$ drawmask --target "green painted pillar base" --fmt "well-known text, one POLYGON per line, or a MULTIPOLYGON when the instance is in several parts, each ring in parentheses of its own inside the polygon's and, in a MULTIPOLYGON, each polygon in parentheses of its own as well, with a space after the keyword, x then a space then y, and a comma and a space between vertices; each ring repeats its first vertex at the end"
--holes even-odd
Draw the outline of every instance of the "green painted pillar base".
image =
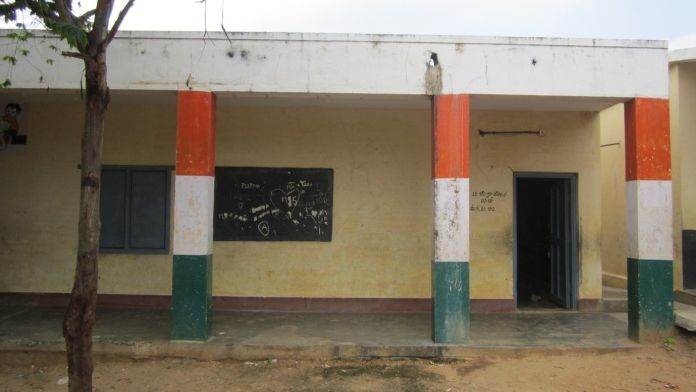
POLYGON ((470 319, 469 288, 469 262, 432 262, 432 293, 433 301, 432 320, 433 341, 437 343, 467 343, 469 339, 470 319))
POLYGON ((673 272, 671 260, 645 260, 628 258, 628 334, 631 339, 640 343, 651 343, 660 342, 673 332, 674 324, 673 301, 673 272))
POLYGON ((176 340, 207 340, 209 336, 212 322, 212 255, 202 256, 185 256, 175 255, 173 262, 173 276, 171 322, 171 339, 176 340))

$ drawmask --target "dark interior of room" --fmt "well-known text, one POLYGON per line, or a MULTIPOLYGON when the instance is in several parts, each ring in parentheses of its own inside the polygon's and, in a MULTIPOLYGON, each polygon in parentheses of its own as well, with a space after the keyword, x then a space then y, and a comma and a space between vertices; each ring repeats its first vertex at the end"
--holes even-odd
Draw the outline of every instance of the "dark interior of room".
POLYGON ((556 179, 530 178, 517 178, 516 190, 517 216, 517 294, 518 308, 558 308, 559 306, 553 301, 551 293, 551 248, 552 236, 551 232, 552 208, 550 187, 562 180, 556 179))

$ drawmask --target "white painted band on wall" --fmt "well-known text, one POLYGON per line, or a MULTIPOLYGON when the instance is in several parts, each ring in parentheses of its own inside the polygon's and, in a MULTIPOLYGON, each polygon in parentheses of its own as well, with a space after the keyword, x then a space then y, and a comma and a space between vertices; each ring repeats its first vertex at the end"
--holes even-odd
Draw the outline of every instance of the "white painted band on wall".
POLYGON ((454 179, 433 179, 434 199, 434 222, 433 245, 433 260, 437 262, 469 262, 469 179, 464 177, 454 179))
POLYGON ((635 180, 626 182, 627 201, 628 257, 636 259, 659 260, 673 260, 672 233, 673 229, 672 214, 672 182, 668 180, 635 180))
POLYGON ((175 181, 174 208, 174 225, 173 248, 174 255, 205 255, 212 254, 213 234, 214 183, 215 178, 210 176, 181 176, 177 175, 175 181))

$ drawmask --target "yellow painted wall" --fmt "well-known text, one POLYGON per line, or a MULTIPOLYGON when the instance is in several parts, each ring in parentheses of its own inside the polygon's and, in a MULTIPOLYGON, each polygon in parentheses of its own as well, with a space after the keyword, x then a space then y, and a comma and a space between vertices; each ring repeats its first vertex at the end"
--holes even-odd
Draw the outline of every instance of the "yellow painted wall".
POLYGON ((393 297, 429 297, 432 220, 429 111, 419 110, 273 108, 237 108, 218 112, 216 164, 220 166, 326 167, 334 168, 333 237, 331 243, 309 242, 214 242, 214 293, 218 295, 245 296, 393 297))
MULTIPOLYGON (((24 152, 0 153, 0 199, 3 206, 0 211, 0 292, 67 292, 71 288, 76 257, 80 148, 83 108, 81 103, 32 102, 24 105, 23 115, 28 129, 28 145, 24 152)), ((123 105, 113 104, 107 115, 104 155, 104 164, 133 164, 174 165, 174 131, 175 107, 163 105, 123 105)), ((164 255, 154 256, 102 255, 100 265, 100 293, 119 293, 166 294, 171 288, 171 257, 164 255)))
POLYGON ((69 290, 75 263, 77 220, 77 210, 79 199, 79 172, 77 168, 80 138, 80 129, 72 126, 74 118, 81 118, 81 108, 77 105, 48 105, 23 103, 22 117, 26 125, 29 145, 23 152, 0 152, 0 254, 0 291, 52 292, 69 290))
MULTIPOLYGON (((471 289, 473 298, 511 298, 513 294, 513 226, 513 172, 541 172, 578 173, 578 202, 581 252, 580 257, 579 298, 601 298, 600 211, 599 130, 597 116, 591 113, 535 112, 475 112, 472 118, 471 159, 471 192, 497 191, 508 196, 496 198, 492 204, 495 208, 494 212, 471 212, 471 289), (542 137, 528 135, 506 136, 478 136, 478 129, 504 131, 544 129, 546 135, 542 137)), ((476 198, 472 196, 472 204, 476 207, 476 198)))
POLYGON ((696 191, 696 154, 696 109, 696 63, 679 63, 671 66, 671 75, 677 76, 679 81, 677 90, 673 92, 670 96, 674 103, 679 109, 672 118, 673 122, 678 128, 680 136, 679 145, 682 152, 679 156, 679 162, 682 168, 680 173, 681 187, 681 200, 683 228, 687 230, 696 230, 696 191))
POLYGON ((600 138, 602 210, 601 245, 604 279, 605 284, 614 287, 627 288, 627 258, 626 209, 625 178, 625 145, 624 104, 618 104, 600 112, 600 138))
POLYGON ((687 121, 693 121, 693 110, 683 104, 688 102, 690 98, 681 99, 682 94, 691 90, 691 94, 696 93, 692 87, 685 85, 682 77, 687 73, 681 65, 671 64, 669 69, 670 81, 670 97, 669 95, 671 154, 673 198, 673 258, 674 286, 676 290, 683 287, 682 231, 684 227, 683 213, 693 208, 682 201, 691 200, 683 193, 686 185, 688 189, 689 177, 694 177, 690 174, 696 168, 696 164, 689 165, 690 155, 693 150, 682 144, 691 141, 693 147, 696 140, 696 125, 687 121))
MULTIPOLYGON (((327 243, 297 242, 215 242, 213 294, 220 296, 269 296, 426 298, 430 296, 430 268, 432 223, 430 111, 418 110, 220 107, 218 111, 217 165, 325 167, 334 168, 333 242, 327 243)), ((474 112, 472 119, 472 191, 498 191, 506 194, 495 201, 496 212, 471 214, 471 285, 473 298, 512 298, 512 171, 579 172, 579 205, 581 232, 581 298, 599 298, 600 290, 599 228, 600 224, 598 125, 597 116, 589 113, 521 112, 474 112), (546 129, 546 137, 479 137, 478 129, 546 129)), ((77 168, 81 127, 81 104, 36 104, 26 106, 29 126, 29 146, 24 154, 0 155, 0 180, 7 185, 0 193, 4 208, 0 210, 0 292, 66 292, 70 289, 75 257, 79 174, 77 168)), ((168 104, 114 104, 109 111, 104 151, 104 164, 174 165, 175 144, 175 106, 168 104)), ((171 255, 111 255, 102 255, 100 265, 100 293, 139 294, 169 294, 171 289, 171 255)))
MULTIPOLYGON (((172 167, 172 185, 175 161, 176 141, 176 106, 164 104, 134 105, 115 104, 109 109, 106 127, 107 131, 104 142, 103 161, 105 165, 159 165, 172 167)), ((101 254, 100 259, 100 292, 116 294, 171 294, 172 255, 131 255, 101 254)))

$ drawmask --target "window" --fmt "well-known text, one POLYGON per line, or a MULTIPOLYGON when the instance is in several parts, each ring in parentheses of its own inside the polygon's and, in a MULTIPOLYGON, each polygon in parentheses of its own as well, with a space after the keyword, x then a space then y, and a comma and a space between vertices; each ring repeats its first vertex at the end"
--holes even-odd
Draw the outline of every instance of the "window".
POLYGON ((154 253, 165 254, 169 252, 170 175, 170 168, 151 166, 104 166, 102 170, 100 209, 101 226, 100 251, 104 253, 154 253))

